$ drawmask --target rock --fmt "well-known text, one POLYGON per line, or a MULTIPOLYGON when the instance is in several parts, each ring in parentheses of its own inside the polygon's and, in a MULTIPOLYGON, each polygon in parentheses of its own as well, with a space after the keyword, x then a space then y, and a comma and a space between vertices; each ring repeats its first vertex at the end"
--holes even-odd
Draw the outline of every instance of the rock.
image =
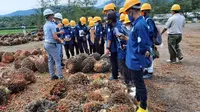
POLYGON ((48 100, 40 99, 42 100, 34 101, 30 103, 26 106, 25 105, 24 112, 50 112, 50 111, 54 112, 56 108, 56 103, 48 100))
POLYGON ((10 63, 14 61, 14 57, 13 53, 7 52, 5 52, 2 56, 2 62, 5 63, 10 63))
POLYGON ((48 63, 45 58, 45 56, 41 55, 36 59, 35 64, 35 66, 38 72, 41 73, 47 73, 48 71, 48 63))
POLYGON ((101 60, 97 62, 94 64, 94 71, 98 73, 101 73, 108 72, 111 66, 111 64, 107 61, 103 60, 101 60))
POLYGON ((82 63, 82 70, 80 70, 84 73, 94 72, 93 71, 94 65, 96 62, 96 61, 93 57, 89 57, 85 59, 82 63))
POLYGON ((96 60, 100 60, 101 55, 98 53, 94 53, 88 56, 91 57, 92 57, 96 60))

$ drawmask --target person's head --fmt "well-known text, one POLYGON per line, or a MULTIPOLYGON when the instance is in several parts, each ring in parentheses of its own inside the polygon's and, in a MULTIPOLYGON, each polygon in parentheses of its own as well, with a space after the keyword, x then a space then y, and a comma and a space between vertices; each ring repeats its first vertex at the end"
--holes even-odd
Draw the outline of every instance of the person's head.
POLYGON ((62 20, 62 25, 63 23, 64 27, 68 27, 69 25, 69 20, 65 18, 65 19, 62 20))
POLYGON ((172 15, 173 15, 180 12, 181 8, 179 4, 174 4, 171 9, 172 13, 172 15))
POLYGON ((61 13, 56 13, 54 16, 55 23, 56 22, 61 22, 63 18, 61 13))
POLYGON ((102 19, 100 18, 102 17, 96 16, 95 16, 93 20, 95 24, 96 27, 97 25, 101 24, 102 19))
POLYGON ((120 16, 123 12, 124 14, 124 8, 120 8, 119 11, 120 16))
POLYGON ((115 11, 115 8, 113 4, 107 4, 104 8, 102 12, 105 16, 106 15, 111 11, 115 11))
POLYGON ((126 14, 122 13, 120 16, 120 22, 122 22, 123 23, 125 19, 126 14))
POLYGON ((141 2, 138 0, 126 0, 125 4, 124 5, 124 10, 128 15, 130 21, 132 22, 140 16, 140 8, 141 2))
POLYGON ((76 22, 73 20, 70 21, 70 25, 73 29, 76 25, 76 22))
POLYGON ((114 26, 117 21, 117 17, 115 12, 113 11, 112 11, 108 13, 107 16, 107 23, 112 26, 114 26))
POLYGON ((125 18, 123 23, 129 31, 130 29, 131 31, 132 24, 131 26, 131 21, 129 19, 128 15, 126 13, 125 18))
POLYGON ((148 3, 144 3, 141 8, 141 14, 142 16, 146 16, 149 15, 149 14, 151 10, 152 9, 150 4, 148 3))
POLYGON ((89 23, 89 27, 91 28, 95 26, 95 23, 92 19, 89 23))
POLYGON ((86 25, 87 21, 85 17, 81 17, 80 19, 81 25, 86 25))
POLYGON ((46 9, 45 11, 44 9, 43 15, 47 21, 53 21, 54 17, 54 12, 50 9, 46 9))
POLYGON ((93 21, 93 17, 88 17, 88 21, 89 23, 92 19, 93 21))

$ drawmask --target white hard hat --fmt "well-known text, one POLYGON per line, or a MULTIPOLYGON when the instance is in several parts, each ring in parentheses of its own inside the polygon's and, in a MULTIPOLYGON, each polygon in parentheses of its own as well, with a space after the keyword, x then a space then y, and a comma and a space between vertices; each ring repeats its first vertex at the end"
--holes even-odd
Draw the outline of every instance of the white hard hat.
POLYGON ((54 14, 54 12, 50 9, 46 9, 45 11, 44 9, 43 15, 45 16, 54 14))
POLYGON ((63 18, 61 13, 56 13, 54 16, 54 18, 61 19, 62 21, 63 18))

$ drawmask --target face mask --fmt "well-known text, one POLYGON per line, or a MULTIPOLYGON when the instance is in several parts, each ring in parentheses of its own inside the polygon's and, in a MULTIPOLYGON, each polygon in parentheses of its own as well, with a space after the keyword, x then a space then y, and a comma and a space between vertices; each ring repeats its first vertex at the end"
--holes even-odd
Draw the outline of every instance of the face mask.
POLYGON ((64 25, 64 27, 68 27, 68 25, 64 25))
POLYGON ((129 30, 131 30, 131 26, 127 26, 125 27, 129 30))
POLYGON ((76 27, 72 27, 70 28, 74 28, 76 27))
POLYGON ((95 23, 95 26, 98 26, 98 23, 95 23))
POLYGON ((131 16, 130 13, 128 13, 128 17, 131 22, 133 22, 134 21, 133 14, 131 16))

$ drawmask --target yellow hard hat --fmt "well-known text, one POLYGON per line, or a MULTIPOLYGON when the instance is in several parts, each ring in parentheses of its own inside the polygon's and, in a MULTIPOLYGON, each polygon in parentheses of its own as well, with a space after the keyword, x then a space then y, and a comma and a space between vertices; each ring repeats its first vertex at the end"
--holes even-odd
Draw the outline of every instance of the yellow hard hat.
POLYGON ((107 4, 104 8, 102 12, 105 13, 105 11, 111 10, 115 10, 115 8, 113 4, 107 4))
POLYGON ((119 13, 119 14, 124 13, 124 8, 120 8, 119 13))
POLYGON ((146 10, 151 10, 152 9, 150 4, 148 3, 144 3, 141 8, 141 11, 146 10))
POLYGON ((70 26, 74 27, 75 25, 76 27, 76 22, 73 20, 70 21, 70 26))
POLYGON ((120 20, 121 22, 125 20, 125 16, 126 16, 123 12, 120 16, 120 20))
POLYGON ((116 9, 117 8, 115 4, 114 3, 110 3, 112 6, 113 4, 114 9, 116 9))
POLYGON ((86 24, 87 21, 85 17, 81 17, 80 20, 81 24, 86 24))
POLYGON ((93 27, 95 24, 95 23, 92 19, 89 23, 89 27, 93 27))
POLYGON ((88 22, 89 22, 94 19, 92 17, 88 17, 88 22))
POLYGON ((97 16, 95 16, 93 20, 95 23, 102 20, 101 17, 97 16))
POLYGON ((181 8, 179 4, 174 4, 171 9, 172 11, 176 11, 181 10, 181 8))
MULTIPOLYGON (((126 0, 124 6, 124 12, 125 12, 132 7, 138 4, 140 4, 142 3, 138 0, 126 0)), ((138 8, 138 7, 137 6, 137 8, 138 8)))
POLYGON ((69 25, 69 20, 65 18, 65 19, 62 20, 62 23, 65 25, 69 25))
POLYGON ((126 24, 131 22, 129 19, 128 15, 126 13, 125 18, 123 24, 126 24))

